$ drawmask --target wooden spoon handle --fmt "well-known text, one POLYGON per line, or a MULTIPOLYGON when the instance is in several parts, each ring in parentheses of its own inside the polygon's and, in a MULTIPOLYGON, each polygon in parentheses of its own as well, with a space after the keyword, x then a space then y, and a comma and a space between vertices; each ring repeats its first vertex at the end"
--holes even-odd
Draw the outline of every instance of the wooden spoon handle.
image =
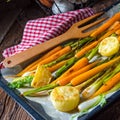
POLYGON ((19 53, 12 56, 8 57, 3 60, 3 64, 4 66, 9 68, 12 67, 13 67, 22 63, 37 56, 37 55, 41 55, 40 54, 45 52, 62 43, 65 41, 69 40, 70 38, 70 36, 67 32, 59 36, 49 40, 41 44, 39 44, 31 48, 19 53))

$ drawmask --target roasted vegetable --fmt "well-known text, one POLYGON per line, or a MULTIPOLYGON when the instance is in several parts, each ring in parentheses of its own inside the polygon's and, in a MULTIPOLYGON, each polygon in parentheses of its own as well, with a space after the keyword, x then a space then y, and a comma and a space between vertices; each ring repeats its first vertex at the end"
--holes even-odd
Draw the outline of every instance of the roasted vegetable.
POLYGON ((46 85, 50 83, 52 78, 52 75, 47 68, 46 68, 42 65, 38 65, 38 66, 33 79, 31 83, 31 86, 36 88, 39 87, 46 85))
POLYGON ((103 94, 101 94, 91 99, 89 99, 83 102, 78 105, 79 113, 74 114, 71 118, 71 120, 77 120, 75 119, 90 112, 92 111, 90 110, 92 110, 98 106, 102 106, 101 107, 106 104, 107 101, 105 100, 108 98, 112 95, 117 91, 120 89, 120 81, 119 83, 115 85, 112 89, 108 91, 103 94))
POLYGON ((53 105, 57 110, 66 112, 69 111, 70 111, 76 108, 79 103, 80 99, 79 92, 75 87, 69 86, 59 86, 61 87, 57 87, 53 89, 50 95, 51 101, 53 105))
POLYGON ((16 78, 10 83, 7 85, 11 88, 16 88, 27 87, 25 86, 31 87, 31 83, 33 79, 33 76, 24 76, 22 77, 18 77, 16 78))
POLYGON ((119 48, 120 44, 119 46, 119 42, 117 38, 118 37, 109 36, 111 37, 108 37, 104 39, 100 42, 98 50, 101 55, 104 56, 108 56, 106 57, 111 56, 118 52, 119 48))

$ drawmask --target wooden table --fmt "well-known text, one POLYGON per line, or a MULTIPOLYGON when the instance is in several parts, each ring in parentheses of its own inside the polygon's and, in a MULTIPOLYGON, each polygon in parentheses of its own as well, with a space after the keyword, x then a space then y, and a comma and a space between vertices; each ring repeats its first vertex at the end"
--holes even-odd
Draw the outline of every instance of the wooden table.
MULTIPOLYGON (((21 40, 23 32, 24 26, 27 20, 29 19, 38 18, 36 17, 41 17, 45 16, 45 13, 39 8, 35 7, 30 7, 24 10, 24 12, 22 12, 19 18, 20 19, 17 19, 7 35, 5 36, 4 40, 0 46, 0 51, 2 55, 2 51, 6 48, 14 45, 19 43, 21 40)), ((18 105, 8 94, 4 92, 4 90, 0 88, 0 120, 32 120, 32 117, 25 112, 23 108, 18 105)), ((117 100, 117 101, 105 110, 95 116, 94 115, 94 120, 120 120, 120 99, 117 100)), ((101 8, 99 4, 96 4, 96 7, 93 8, 96 10, 98 10, 97 8, 99 7, 101 9, 105 7, 106 7, 105 4, 100 5, 102 6, 101 8)), ((2 61, 3 57, 1 55, 0 57, 0 61, 2 61)), ((108 2, 107 0, 103 0, 104 2, 108 2)), ((109 0, 113 2, 117 0, 109 0)))

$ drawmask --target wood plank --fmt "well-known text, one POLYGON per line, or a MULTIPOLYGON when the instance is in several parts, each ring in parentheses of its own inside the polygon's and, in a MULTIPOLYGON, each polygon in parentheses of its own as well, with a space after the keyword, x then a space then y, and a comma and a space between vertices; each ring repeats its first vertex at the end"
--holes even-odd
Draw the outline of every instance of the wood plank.
POLYGON ((13 24, 19 14, 21 10, 22 9, 15 9, 8 11, 4 11, 1 13, 0 14, 0 44, 2 42, 5 36, 8 32, 10 28, 13 24))
POLYGON ((20 120, 18 119, 23 120, 32 120, 32 119, 19 105, 12 99, 11 98, 11 97, 6 94, 1 88, 0 91, 0 98, 3 98, 1 99, 0 100, 0 120, 20 120))

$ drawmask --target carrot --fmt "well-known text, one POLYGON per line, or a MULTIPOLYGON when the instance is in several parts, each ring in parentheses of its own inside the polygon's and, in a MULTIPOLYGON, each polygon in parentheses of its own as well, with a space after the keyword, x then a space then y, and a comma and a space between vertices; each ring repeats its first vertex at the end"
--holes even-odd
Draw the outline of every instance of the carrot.
POLYGON ((61 79, 72 74, 73 73, 87 65, 89 62, 87 58, 85 57, 84 57, 79 60, 71 67, 64 73, 57 79, 61 79))
POLYGON ((71 85, 75 86, 81 83, 90 78, 96 74, 100 72, 106 68, 113 64, 119 60, 120 60, 120 56, 116 58, 111 60, 108 62, 102 64, 90 70, 79 75, 71 80, 71 85))
POLYGON ((101 37, 100 38, 98 41, 100 41, 111 35, 120 29, 120 24, 113 29, 109 31, 101 37))
POLYGON ((113 30, 114 28, 120 24, 120 21, 115 21, 113 24, 108 30, 113 30))
POLYGON ((28 66, 19 73, 18 72, 17 76, 20 76, 25 73, 25 72, 35 70, 30 68, 34 67, 32 66, 37 66, 39 62, 40 62, 53 54, 61 50, 62 48, 62 46, 58 46, 56 47, 47 53, 43 56, 41 57, 37 60, 28 66))
POLYGON ((68 84, 72 79, 80 74, 81 74, 93 68, 98 62, 97 60, 96 62, 89 64, 88 65, 73 73, 68 76, 64 77, 63 78, 58 80, 57 83, 62 86, 68 84))
POLYGON ((102 25, 95 31, 89 36, 94 37, 95 37, 106 30, 107 29, 115 22, 120 20, 120 12, 117 13, 113 16, 106 22, 102 25))
POLYGON ((47 68, 50 72, 53 72, 58 69, 62 66, 67 62, 67 60, 63 60, 65 61, 62 61, 52 66, 47 68))
MULTIPOLYGON (((62 55, 67 53, 71 51, 72 50, 70 46, 67 46, 65 47, 59 51, 50 56, 38 63, 40 65, 46 64, 56 59, 62 55)), ((30 70, 36 69, 38 65, 34 65, 36 66, 33 66, 30 70)))
POLYGON ((115 33, 118 35, 120 35, 120 29, 118 29, 115 33))
POLYGON ((82 56, 87 52, 93 48, 102 40, 114 33, 115 33, 115 31, 120 29, 120 24, 116 26, 115 27, 115 28, 109 31, 108 31, 96 41, 93 42, 87 45, 81 50, 75 54, 76 59, 77 58, 80 58, 82 56))
POLYGON ((118 36, 118 39, 120 43, 120 36, 118 36))
POLYGON ((100 89, 97 89, 99 90, 95 92, 91 97, 94 97, 103 93, 109 90, 115 85, 119 82, 120 82, 120 72, 115 75, 113 77, 100 87, 100 89))
POLYGON ((98 44, 98 41, 95 41, 86 46, 81 50, 75 54, 75 57, 78 58, 82 57, 83 55, 93 48, 98 44))

